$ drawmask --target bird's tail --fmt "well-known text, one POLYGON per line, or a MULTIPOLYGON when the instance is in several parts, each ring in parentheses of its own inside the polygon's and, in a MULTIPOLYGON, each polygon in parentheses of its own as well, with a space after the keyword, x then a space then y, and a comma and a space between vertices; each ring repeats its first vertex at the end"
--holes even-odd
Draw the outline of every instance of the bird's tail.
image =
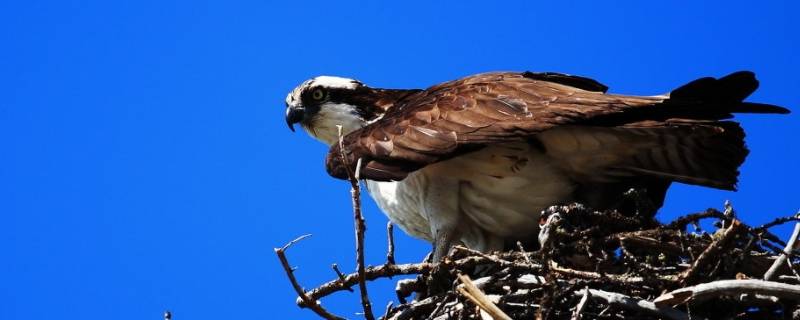
POLYGON ((735 190, 740 166, 749 152, 744 141, 745 133, 737 122, 723 121, 704 125, 676 125, 653 128, 633 128, 626 133, 650 136, 651 142, 648 147, 637 148, 632 157, 618 164, 614 169, 639 175, 729 190, 735 190))
POLYGON ((578 181, 589 183, 623 182, 637 180, 644 178, 649 181, 674 181, 729 190, 735 190, 739 168, 748 153, 744 140, 744 132, 737 122, 725 121, 718 121, 710 124, 687 123, 683 124, 663 124, 608 127, 587 127, 581 126, 565 127, 544 132, 537 137, 551 157, 560 159, 559 166, 563 166, 578 181))
MULTIPOLYGON (((729 118, 734 113, 771 113, 784 114, 789 113, 788 109, 778 106, 767 104, 744 102, 744 100, 758 88, 759 82, 751 71, 739 71, 717 79, 710 77, 701 78, 688 83, 672 91, 669 95, 669 99, 665 100, 663 105, 665 112, 673 111, 677 113, 684 109, 688 118, 696 118, 705 116, 712 119, 729 118)), ((680 116, 678 113, 671 116, 680 116)))
POLYGON ((744 141, 745 133, 737 122, 720 120, 732 118, 734 113, 790 113, 786 108, 768 104, 746 102, 742 101, 757 89, 758 82, 752 72, 740 71, 717 79, 708 77, 695 80, 672 91, 667 98, 654 103, 635 105, 625 111, 596 118, 591 123, 605 128, 595 128, 588 132, 574 131, 572 135, 579 139, 602 140, 604 148, 593 153, 592 164, 607 168, 605 172, 618 177, 644 176, 667 181, 675 181, 731 190, 735 189, 740 166, 748 153, 744 141))
POLYGON ((669 94, 669 98, 654 106, 641 124, 629 123, 623 126, 636 128, 654 136, 658 143, 657 147, 643 149, 619 168, 642 174, 681 182, 731 190, 735 190, 740 166, 749 152, 744 141, 745 133, 737 122, 719 120, 731 118, 736 113, 766 113, 787 114, 789 110, 780 106, 743 101, 757 89, 759 84, 753 73, 748 71, 739 71, 720 78, 705 77, 690 82, 674 90, 669 94), (647 128, 647 120, 665 121, 656 127, 647 128))

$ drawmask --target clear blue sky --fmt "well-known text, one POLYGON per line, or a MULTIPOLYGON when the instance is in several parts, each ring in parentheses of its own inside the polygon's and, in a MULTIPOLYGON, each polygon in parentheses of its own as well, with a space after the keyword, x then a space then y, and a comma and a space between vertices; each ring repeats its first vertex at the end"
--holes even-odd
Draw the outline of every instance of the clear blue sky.
MULTIPOLYGON (((308 319, 314 314, 294 306, 294 295, 271 249, 307 232, 315 235, 288 251, 301 282, 309 288, 333 277, 328 265, 337 261, 348 272, 354 267, 352 223, 347 183, 330 179, 322 168, 326 148, 304 134, 290 133, 283 120, 285 94, 302 80, 319 74, 350 76, 380 87, 422 87, 474 73, 497 70, 557 71, 593 77, 609 85, 614 93, 659 94, 700 76, 720 76, 739 69, 755 70, 763 86, 750 100, 787 106, 796 112, 788 116, 741 116, 752 152, 743 167, 739 193, 675 185, 660 216, 664 221, 686 212, 721 206, 729 198, 747 222, 757 224, 800 209, 798 131, 800 106, 798 1, 686 1, 657 4, 652 1, 578 2, 566 1, 550 4, 472 2, 444 3, 404 1, 389 5, 368 2, 272 3, 265 1, 3 1, 0 8, 0 319, 160 319, 163 309, 173 310, 175 319, 308 319)), ((368 263, 383 262, 386 218, 366 199, 368 263)), ((419 262, 430 247, 397 232, 399 262, 419 262)), ((323 301, 335 312, 350 317, 359 309, 357 294, 344 293, 323 301)), ((393 295, 391 281, 370 286, 377 313, 393 295)))

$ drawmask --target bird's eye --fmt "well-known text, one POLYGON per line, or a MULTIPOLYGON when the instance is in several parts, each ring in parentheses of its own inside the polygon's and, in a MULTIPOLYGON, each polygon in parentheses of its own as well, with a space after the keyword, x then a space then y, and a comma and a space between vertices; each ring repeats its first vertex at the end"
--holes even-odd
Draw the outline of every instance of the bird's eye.
POLYGON ((312 93, 312 98, 315 100, 321 100, 324 98, 325 94, 323 90, 321 89, 315 89, 312 93))

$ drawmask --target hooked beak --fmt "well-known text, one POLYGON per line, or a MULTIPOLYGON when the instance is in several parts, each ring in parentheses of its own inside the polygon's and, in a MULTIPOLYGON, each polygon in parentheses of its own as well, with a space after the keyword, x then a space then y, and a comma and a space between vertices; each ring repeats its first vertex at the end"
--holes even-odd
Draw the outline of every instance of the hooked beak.
POLYGON ((288 126, 290 130, 294 132, 293 124, 297 123, 303 120, 304 114, 304 109, 301 107, 296 107, 288 106, 286 109, 286 113, 285 118, 288 126))

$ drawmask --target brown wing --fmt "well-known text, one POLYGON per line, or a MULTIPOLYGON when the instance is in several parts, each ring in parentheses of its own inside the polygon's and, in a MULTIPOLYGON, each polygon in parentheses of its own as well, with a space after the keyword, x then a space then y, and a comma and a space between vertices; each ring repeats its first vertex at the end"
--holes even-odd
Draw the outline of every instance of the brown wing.
MULTIPOLYGON (((357 159, 362 158, 361 178, 375 180, 401 180, 410 173, 427 165, 478 149, 490 143, 528 139, 533 135, 557 126, 570 125, 617 126, 646 121, 652 126, 672 118, 715 120, 731 117, 731 112, 777 112, 773 106, 724 101, 709 102, 707 97, 697 98, 709 91, 709 86, 719 86, 719 82, 734 75, 700 85, 692 83, 676 90, 681 96, 680 102, 666 97, 640 97, 604 94, 606 87, 591 79, 551 73, 493 73, 481 74, 441 84, 412 95, 394 105, 382 119, 344 137, 344 146, 349 165, 354 166, 357 159)), ((327 169, 332 176, 345 179, 348 171, 342 163, 338 146, 333 146, 326 159, 327 169)), ((752 74, 748 73, 756 85, 744 89, 752 92, 757 84, 752 74)), ((741 81, 735 83, 741 88, 741 81)))

